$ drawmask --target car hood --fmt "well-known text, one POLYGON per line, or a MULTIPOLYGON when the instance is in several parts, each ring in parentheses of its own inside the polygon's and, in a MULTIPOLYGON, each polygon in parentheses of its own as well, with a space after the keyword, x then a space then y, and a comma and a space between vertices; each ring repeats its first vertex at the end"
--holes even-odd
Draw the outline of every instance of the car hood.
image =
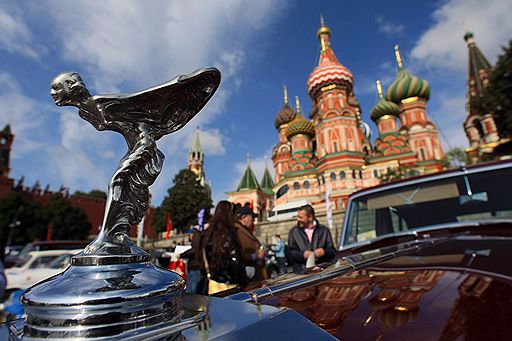
POLYGON ((403 244, 390 248, 374 250, 340 259, 337 264, 317 273, 302 277, 302 282, 315 276, 324 276, 327 280, 320 280, 312 285, 299 287, 294 290, 284 290, 259 301, 263 304, 288 307, 297 311, 339 339, 348 340, 406 339, 412 335, 419 340, 430 340, 434 339, 449 340, 470 336, 476 339, 501 339, 512 332, 512 325, 509 320, 512 315, 512 268, 507 264, 512 255, 511 240, 506 237, 496 237, 456 236, 458 237, 403 244), (332 267, 343 269, 343 261, 348 261, 355 270, 347 271, 338 270, 339 276, 328 275, 336 272, 332 267))

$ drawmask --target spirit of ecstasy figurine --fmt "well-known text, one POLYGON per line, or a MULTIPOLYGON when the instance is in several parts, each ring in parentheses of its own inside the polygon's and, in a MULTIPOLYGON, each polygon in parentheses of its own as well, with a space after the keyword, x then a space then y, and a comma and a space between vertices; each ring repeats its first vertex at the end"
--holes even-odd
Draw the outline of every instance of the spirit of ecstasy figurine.
POLYGON ((220 83, 220 72, 214 68, 205 68, 185 76, 179 76, 168 82, 133 94, 123 94, 91 96, 79 74, 75 72, 65 72, 60 74, 52 81, 50 94, 58 106, 77 106, 79 115, 100 131, 107 130, 115 131, 123 135, 128 145, 128 151, 121 161, 109 184, 105 213, 101 231, 95 240, 78 256, 73 259, 74 264, 87 265, 132 262, 149 260, 149 255, 132 243, 129 237, 130 227, 139 224, 148 208, 149 196, 148 187, 153 183, 161 171, 164 159, 163 153, 157 149, 156 141, 164 136, 180 129, 194 117, 212 97, 220 83))

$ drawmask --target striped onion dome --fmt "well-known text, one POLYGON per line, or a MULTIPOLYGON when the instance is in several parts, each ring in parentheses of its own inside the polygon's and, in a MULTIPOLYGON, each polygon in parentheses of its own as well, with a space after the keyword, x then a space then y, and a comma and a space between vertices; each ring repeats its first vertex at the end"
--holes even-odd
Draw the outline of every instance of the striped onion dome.
POLYGON ((398 116, 400 109, 398 105, 394 103, 383 98, 381 98, 377 104, 371 111, 370 118, 375 122, 380 118, 386 115, 391 115, 398 116))
POLYGON ((288 99, 288 91, 286 86, 283 86, 283 94, 284 104, 283 108, 279 111, 275 119, 275 125, 276 129, 279 129, 282 125, 287 124, 294 120, 297 115, 296 111, 295 111, 289 106, 288 99))
POLYGON ((321 43, 321 52, 318 65, 309 76, 307 82, 307 89, 310 96, 313 97, 318 90, 328 85, 336 84, 353 86, 353 75, 350 70, 340 63, 335 55, 330 43, 330 30, 324 23, 322 18, 321 22, 321 26, 317 33, 321 43))
POLYGON ((386 94, 386 99, 396 103, 400 103, 404 99, 412 97, 416 97, 423 98, 428 100, 430 96, 430 88, 427 81, 415 76, 410 74, 402 68, 399 71, 395 80, 390 86, 386 94))
POLYGON ((281 125, 289 123, 295 119, 297 115, 295 111, 286 103, 283 107, 278 113, 275 119, 275 125, 276 129, 279 129, 281 125))
POLYGON ((313 137, 315 134, 314 128, 311 122, 307 120, 301 115, 297 115, 295 119, 288 125, 286 133, 287 134, 287 138, 289 139, 294 136, 300 134, 309 135, 307 136, 313 137))

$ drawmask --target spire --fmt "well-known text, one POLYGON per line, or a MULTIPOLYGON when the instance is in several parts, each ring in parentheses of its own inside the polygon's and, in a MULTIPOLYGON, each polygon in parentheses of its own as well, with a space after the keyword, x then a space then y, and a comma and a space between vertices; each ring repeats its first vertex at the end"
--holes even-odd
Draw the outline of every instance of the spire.
POLYGON ((376 82, 378 94, 379 96, 379 98, 383 98, 383 93, 381 84, 380 80, 377 80, 376 82))
POLYGON ((247 154, 247 162, 245 170, 241 178, 240 182, 238 186, 237 191, 252 189, 260 189, 260 186, 254 173, 250 165, 250 157, 248 152, 247 154))
POLYGON ((398 68, 401 69, 403 68, 403 64, 401 56, 399 50, 399 46, 397 43, 394 48, 395 52, 395 54, 397 62, 398 68))
POLYGON ((265 156, 265 169, 261 182, 261 187, 262 189, 266 194, 273 195, 273 193, 272 189, 274 186, 274 182, 268 168, 267 159, 265 156))
POLYGON ((289 101, 288 100, 288 91, 286 86, 284 84, 283 88, 284 102, 285 105, 288 105, 289 101))
POLYGON ((330 30, 325 24, 324 19, 322 14, 320 17, 320 27, 318 31, 317 30, 317 35, 320 40, 322 53, 325 53, 330 46, 330 30))
POLYGON ((196 152, 200 153, 201 152, 201 148, 199 134, 199 127, 196 127, 196 131, 195 140, 192 148, 192 152, 196 152))
POLYGON ((474 35, 472 32, 466 31, 464 35, 464 39, 468 46, 468 74, 467 78, 468 86, 468 94, 467 96, 470 102, 476 95, 480 95, 484 88, 488 73, 491 68, 491 65, 476 44, 474 39, 474 35))
POLYGON ((317 37, 319 38, 321 46, 321 55, 320 60, 322 59, 322 55, 330 51, 334 56, 334 54, 331 49, 330 38, 331 33, 329 27, 326 26, 324 20, 323 16, 321 16, 320 19, 320 27, 317 32, 317 37))
POLYGON ((296 112, 299 114, 301 114, 301 109, 299 100, 298 96, 295 96, 296 106, 296 112))

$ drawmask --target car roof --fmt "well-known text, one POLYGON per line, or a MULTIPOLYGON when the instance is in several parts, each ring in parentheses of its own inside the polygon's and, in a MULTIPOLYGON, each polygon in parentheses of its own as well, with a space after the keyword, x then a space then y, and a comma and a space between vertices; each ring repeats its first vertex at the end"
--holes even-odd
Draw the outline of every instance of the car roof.
POLYGON ((34 256, 50 256, 55 255, 70 254, 74 254, 78 253, 82 251, 82 249, 60 249, 58 250, 51 250, 35 251, 31 251, 30 250, 29 255, 34 256))
POLYGON ((376 192, 390 188, 408 186, 406 185, 417 183, 432 181, 437 179, 448 178, 462 175, 464 172, 470 173, 503 168, 512 167, 512 161, 508 160, 503 161, 482 163, 474 165, 469 165, 434 173, 417 176, 398 180, 362 189, 351 194, 350 198, 356 197, 367 193, 376 192))

